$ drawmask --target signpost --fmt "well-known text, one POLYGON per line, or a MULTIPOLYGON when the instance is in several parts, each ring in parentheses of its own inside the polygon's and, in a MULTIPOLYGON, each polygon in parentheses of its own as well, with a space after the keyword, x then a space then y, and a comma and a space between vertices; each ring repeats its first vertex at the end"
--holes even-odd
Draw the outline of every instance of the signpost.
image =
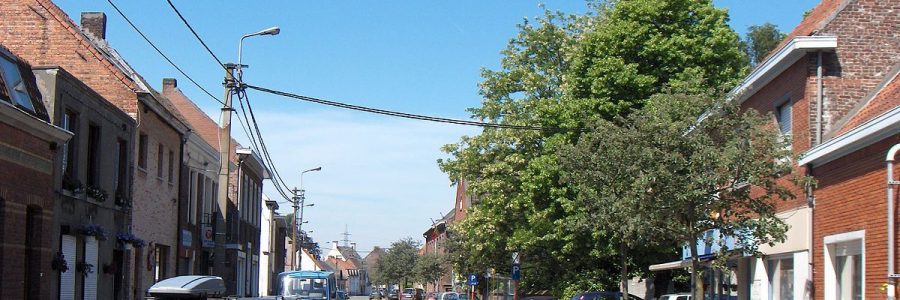
POLYGON ((469 296, 469 300, 474 300, 475 292, 474 288, 478 283, 477 275, 475 274, 470 274, 469 273, 467 282, 470 287, 469 296))
POLYGON ((512 252, 512 264, 511 277, 513 285, 513 300, 518 300, 518 285, 521 275, 520 256, 518 252, 512 252))

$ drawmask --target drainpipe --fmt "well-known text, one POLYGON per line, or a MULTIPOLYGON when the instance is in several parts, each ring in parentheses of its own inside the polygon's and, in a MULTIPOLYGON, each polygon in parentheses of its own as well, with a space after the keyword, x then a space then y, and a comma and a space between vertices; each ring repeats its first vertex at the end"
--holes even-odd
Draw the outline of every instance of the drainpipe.
POLYGON ((816 146, 822 143, 823 128, 822 124, 823 120, 823 85, 822 81, 823 75, 823 56, 822 51, 817 51, 817 93, 816 97, 817 101, 816 114, 816 146))
POLYGON ((895 255, 894 210, 894 186, 900 185, 900 181, 895 181, 893 174, 893 165, 895 157, 900 151, 900 144, 896 144, 888 151, 886 159, 887 187, 887 196, 888 216, 887 220, 888 224, 888 274, 887 299, 891 300, 895 300, 895 287, 896 283, 895 270, 895 255))

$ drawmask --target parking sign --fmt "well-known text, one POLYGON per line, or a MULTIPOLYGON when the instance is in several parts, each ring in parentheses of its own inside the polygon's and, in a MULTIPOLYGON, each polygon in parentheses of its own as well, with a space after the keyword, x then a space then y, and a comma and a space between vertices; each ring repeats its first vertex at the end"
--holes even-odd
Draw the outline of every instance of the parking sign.
POLYGON ((468 277, 468 285, 472 286, 476 286, 478 284, 477 275, 475 274, 470 274, 468 277))

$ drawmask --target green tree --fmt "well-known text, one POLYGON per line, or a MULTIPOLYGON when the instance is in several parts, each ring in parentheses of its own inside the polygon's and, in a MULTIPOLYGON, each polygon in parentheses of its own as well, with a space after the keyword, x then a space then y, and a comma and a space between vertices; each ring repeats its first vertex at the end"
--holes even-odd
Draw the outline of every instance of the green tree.
POLYGON ((621 0, 596 4, 591 14, 573 15, 548 11, 537 19, 525 21, 502 54, 499 70, 482 70, 483 81, 480 85, 483 105, 469 110, 476 119, 504 124, 540 126, 562 130, 529 131, 487 128, 475 136, 465 136, 456 144, 446 145, 444 149, 451 157, 438 163, 451 179, 467 179, 469 192, 479 198, 465 220, 453 227, 459 241, 450 259, 460 273, 482 273, 487 268, 509 270, 510 252, 522 253, 524 275, 521 288, 551 290, 560 298, 568 291, 616 287, 619 245, 610 242, 607 232, 592 231, 580 218, 574 192, 560 182, 559 150, 577 140, 583 128, 597 120, 610 119, 642 106, 645 99, 668 85, 679 85, 689 78, 702 77, 708 87, 734 82, 745 73, 746 58, 738 46, 739 38, 727 25, 727 13, 711 6, 709 1, 687 0, 621 0))
POLYGON ((415 270, 418 279, 425 284, 431 284, 435 286, 435 290, 437 290, 437 283, 447 272, 446 262, 445 258, 442 254, 434 253, 426 253, 418 258, 416 263, 415 270))
MULTIPOLYGON (((693 270, 700 270, 696 241, 710 230, 717 230, 723 236, 732 236, 743 253, 756 253, 759 245, 783 241, 787 225, 775 215, 776 202, 794 197, 789 188, 790 182, 783 179, 791 170, 790 151, 771 123, 772 116, 762 116, 752 109, 743 111, 736 106, 722 101, 721 93, 688 94, 684 93, 664 93, 652 97, 645 108, 618 122, 601 121, 575 145, 564 150, 561 159, 565 169, 565 181, 571 183, 578 195, 576 202, 593 221, 596 231, 611 231, 628 243, 688 243, 691 249, 693 270)), ((696 277, 699 272, 692 272, 696 300, 702 298, 702 281, 696 277)), ((732 250, 722 244, 724 251, 732 250)))
POLYGON ((746 35, 745 42, 745 50, 750 60, 751 65, 755 66, 763 61, 771 51, 775 49, 786 36, 787 35, 779 30, 776 25, 766 22, 765 24, 750 26, 746 35))
POLYGON ((384 283, 390 284, 394 283, 399 285, 402 291, 403 285, 407 280, 416 278, 415 268, 418 257, 419 242, 409 237, 393 242, 390 246, 377 262, 375 268, 376 277, 384 283))

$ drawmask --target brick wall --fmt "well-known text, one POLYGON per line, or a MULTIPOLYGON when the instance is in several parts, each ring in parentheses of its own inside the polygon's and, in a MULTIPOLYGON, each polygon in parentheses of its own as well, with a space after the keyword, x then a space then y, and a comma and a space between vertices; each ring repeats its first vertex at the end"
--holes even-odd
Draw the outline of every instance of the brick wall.
MULTIPOLYGON (((170 246, 166 266, 166 274, 164 278, 175 276, 175 261, 177 256, 178 236, 177 220, 178 216, 177 201, 179 195, 180 155, 181 140, 179 134, 170 128, 168 124, 152 111, 146 112, 142 109, 139 120, 138 132, 148 135, 147 168, 135 167, 135 172, 133 185, 135 194, 132 219, 134 233, 148 242, 152 242, 156 245, 170 246), (173 173, 175 177, 170 180, 168 171, 169 161, 168 152, 173 151, 176 160, 174 164, 175 169, 173 173), (158 166, 157 162, 160 158, 163 162, 162 178, 158 176, 158 166), (161 143, 163 147, 162 157, 158 157, 158 147, 161 143)), ((146 268, 146 257, 141 257, 142 268, 138 269, 143 273, 135 286, 139 292, 149 288, 153 283, 154 273, 146 268)))
MULTIPOLYGON (((838 37, 838 45, 834 54, 825 57, 825 76, 823 84, 825 88, 823 104, 825 109, 823 126, 826 132, 837 129, 832 126, 841 119, 847 116, 848 112, 880 83, 894 65, 900 63, 900 2, 879 0, 853 0, 819 31, 818 35, 833 35, 838 37)), ((810 98, 811 107, 815 107, 815 98, 810 98)))
POLYGON ((893 145, 900 142, 900 135, 895 135, 851 154, 813 169, 813 173, 819 184, 815 193, 817 205, 814 215, 814 239, 813 250, 815 299, 824 299, 824 273, 823 240, 825 236, 860 230, 865 230, 865 298, 874 299, 884 298, 884 294, 880 290, 881 284, 887 282, 886 254, 887 250, 887 223, 885 187, 886 171, 885 159, 887 150, 893 145))
POLYGON ((42 299, 54 299, 56 291, 56 272, 50 268, 54 253, 51 246, 57 242, 50 230, 44 230, 53 225, 54 207, 54 188, 53 169, 48 173, 13 162, 8 151, 12 146, 18 154, 25 154, 51 163, 55 152, 50 150, 50 143, 0 121, 0 146, 8 149, 0 153, 0 223, 0 276, 0 299, 21 299, 25 294, 25 278, 27 270, 32 270, 33 274, 47 274, 32 283, 31 290, 42 299), (27 207, 39 208, 40 213, 37 219, 40 224, 36 229, 36 250, 39 254, 26 257, 25 242, 26 230, 25 228, 27 207))

